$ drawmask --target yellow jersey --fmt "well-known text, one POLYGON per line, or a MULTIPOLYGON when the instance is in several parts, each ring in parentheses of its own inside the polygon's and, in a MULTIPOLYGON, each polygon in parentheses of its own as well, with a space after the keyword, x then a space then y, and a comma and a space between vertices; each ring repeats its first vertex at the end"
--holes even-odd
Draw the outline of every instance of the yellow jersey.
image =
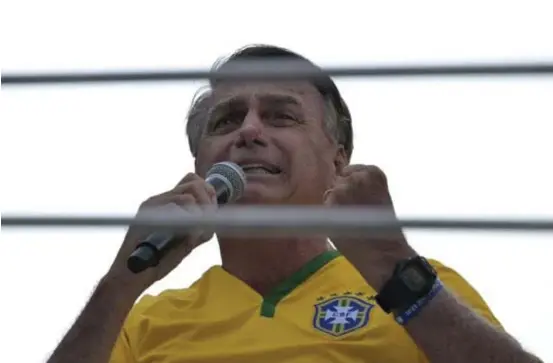
MULTIPOLYGON (((427 362, 426 358, 401 325, 379 307, 374 300, 375 290, 371 288, 353 265, 336 251, 330 251, 319 255, 266 296, 262 296, 219 266, 212 266, 196 283, 185 289, 164 291, 158 296, 144 296, 133 308, 128 316, 113 350, 110 363, 276 363, 375 362, 382 363, 427 362)), ((498 322, 482 298, 458 273, 436 261, 430 260, 445 286, 483 317, 499 326, 498 322)))

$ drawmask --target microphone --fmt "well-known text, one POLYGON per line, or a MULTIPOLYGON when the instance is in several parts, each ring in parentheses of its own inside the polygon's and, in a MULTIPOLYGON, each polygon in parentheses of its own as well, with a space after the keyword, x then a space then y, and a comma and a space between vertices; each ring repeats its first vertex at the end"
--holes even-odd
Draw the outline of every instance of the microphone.
MULTIPOLYGON (((215 164, 208 170, 205 181, 215 189, 217 198, 217 204, 222 205, 233 202, 242 196, 246 182, 246 178, 244 172, 237 164, 230 162, 221 162, 215 164)), ((150 267, 156 266, 166 253, 171 250, 182 236, 176 235, 169 232, 154 232, 148 236, 145 240, 138 244, 134 251, 127 260, 127 268, 134 273, 138 273, 143 271, 150 267)))

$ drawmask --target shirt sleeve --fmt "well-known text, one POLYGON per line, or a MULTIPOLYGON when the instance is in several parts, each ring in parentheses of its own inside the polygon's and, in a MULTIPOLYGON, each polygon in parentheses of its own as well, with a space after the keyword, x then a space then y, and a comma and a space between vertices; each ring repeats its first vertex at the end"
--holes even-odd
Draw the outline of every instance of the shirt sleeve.
POLYGON ((133 307, 129 313, 118 336, 112 351, 109 363, 135 363, 139 360, 136 359, 137 355, 136 349, 137 341, 140 337, 140 331, 139 327, 142 314, 154 301, 153 297, 149 295, 143 295, 133 307))
POLYGON ((481 295, 477 291, 474 287, 452 268, 448 267, 437 261, 433 260, 429 260, 436 270, 440 279, 445 286, 453 293, 465 304, 471 308, 476 313, 498 328, 503 329, 503 327, 481 295))
POLYGON ((109 362, 110 363, 136 363, 131 349, 129 338, 126 332, 125 325, 119 335, 113 348, 109 362))

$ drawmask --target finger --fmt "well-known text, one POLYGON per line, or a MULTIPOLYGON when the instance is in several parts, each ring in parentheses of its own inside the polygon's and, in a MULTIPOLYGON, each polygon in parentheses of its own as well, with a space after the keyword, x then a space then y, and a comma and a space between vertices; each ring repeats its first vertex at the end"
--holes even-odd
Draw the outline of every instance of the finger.
POLYGON ((189 173, 171 190, 168 191, 151 198, 155 198, 168 196, 176 194, 183 194, 190 193, 194 195, 197 199, 199 204, 204 204, 204 205, 217 203, 216 192, 213 186, 205 182, 205 180, 193 173, 189 173))
POLYGON ((331 204, 332 201, 331 198, 332 189, 327 189, 323 195, 323 204, 327 204, 327 205, 331 204))
POLYGON ((174 188, 149 198, 149 200, 160 197, 168 195, 175 194, 175 191, 179 190, 189 182, 201 179, 200 177, 193 173, 188 173, 176 184, 174 188))
POLYGON ((340 174, 340 176, 345 177, 349 176, 354 173, 357 172, 365 171, 367 168, 367 166, 366 165, 356 164, 352 164, 354 165, 349 165, 343 168, 340 174))
POLYGON ((323 204, 329 206, 333 205, 335 202, 333 192, 333 190, 327 190, 324 195, 323 198, 323 204))
POLYGON ((331 188, 327 189, 323 195, 323 201, 325 204, 329 204, 333 203, 334 199, 335 190, 338 189, 342 189, 348 185, 348 177, 337 175, 334 180, 333 184, 331 188))
POLYGON ((148 199, 141 205, 140 209, 147 208, 155 208, 172 203, 180 205, 191 204, 196 204, 194 195, 186 194, 178 194, 172 191, 170 191, 152 197, 148 199))
MULTIPOLYGON (((203 206, 204 207, 216 206, 216 200, 215 204, 211 203, 205 183, 201 181, 197 183, 188 183, 187 188, 184 190, 184 194, 170 194, 156 199, 155 202, 167 205, 176 205, 190 213, 194 213, 201 214, 203 206)), ((199 240, 199 242, 205 242, 211 239, 214 234, 213 230, 196 230, 188 234, 192 240, 199 240)))
MULTIPOLYGON (((198 203, 195 197, 191 194, 174 194, 172 195, 166 195, 155 199, 156 206, 152 206, 150 210, 156 213, 155 216, 158 217, 177 218, 182 215, 182 210, 189 214, 196 214, 198 215, 202 213, 201 207, 198 203)), ((186 238, 192 241, 207 238, 202 235, 206 232, 194 228, 185 232, 186 238)), ((177 233, 181 234, 183 231, 177 233)))
POLYGON ((332 188, 326 191, 323 197, 324 204, 329 205, 331 205, 336 204, 337 200, 337 196, 344 192, 344 191, 347 186, 345 183, 336 183, 332 188))
POLYGON ((194 211, 195 207, 197 204, 193 195, 187 194, 183 195, 175 194, 163 194, 151 198, 145 202, 143 204, 138 211, 139 217, 143 217, 159 218, 164 217, 173 218, 184 210, 189 211, 194 211))
POLYGON ((173 191, 173 193, 178 194, 192 194, 200 205, 208 205, 217 203, 216 192, 213 186, 207 183, 202 179, 200 179, 188 182, 184 184, 177 186, 173 191))
POLYGON ((386 175, 382 169, 375 165, 366 165, 357 164, 353 165, 349 165, 345 167, 342 171, 341 176, 346 177, 356 173, 363 173, 368 174, 374 178, 385 181, 386 179, 386 175))
MULTIPOLYGON (((216 199, 213 200, 215 194, 214 190, 212 195, 208 192, 209 188, 214 189, 200 180, 200 182, 187 183, 187 187, 183 192, 187 194, 176 195, 177 199, 179 196, 188 197, 194 197, 194 203, 184 202, 183 207, 190 212, 200 214, 203 207, 211 208, 216 206, 216 199)), ((191 240, 196 244, 205 242, 209 240, 213 237, 214 231, 210 229, 206 229, 202 230, 195 230, 190 236, 191 240)))
MULTIPOLYGON (((201 180, 190 182, 178 188, 178 191, 184 193, 191 195, 195 197, 197 203, 202 206, 212 210, 217 208, 217 201, 215 189, 210 185, 206 183, 202 178, 201 180)), ((207 229, 202 231, 198 237, 201 242, 205 242, 211 239, 214 235, 214 231, 210 229, 207 229)))
POLYGON ((362 179, 374 186, 376 185, 387 189, 388 187, 387 177, 383 170, 377 166, 373 165, 353 165, 345 168, 342 174, 343 177, 354 178, 356 182, 361 179, 362 179))
POLYGON ((181 185, 192 181, 199 180, 203 180, 201 177, 194 173, 190 172, 191 173, 187 173, 176 185, 175 188, 179 187, 181 185))
POLYGON ((368 165, 368 171, 370 175, 371 181, 378 184, 383 187, 387 189, 388 187, 387 177, 384 171, 380 168, 374 165, 370 165, 369 167, 368 165))
MULTIPOLYGON (((202 214, 202 206, 210 206, 215 205, 210 202, 210 198, 207 193, 205 185, 201 185, 201 180, 200 183, 189 183, 189 187, 185 192, 185 194, 175 194, 169 197, 166 202, 173 203, 190 213, 202 214)), ((213 237, 214 232, 210 230, 204 230, 194 229, 187 233, 187 240, 185 249, 187 248, 194 249, 196 246, 209 240, 213 237)))

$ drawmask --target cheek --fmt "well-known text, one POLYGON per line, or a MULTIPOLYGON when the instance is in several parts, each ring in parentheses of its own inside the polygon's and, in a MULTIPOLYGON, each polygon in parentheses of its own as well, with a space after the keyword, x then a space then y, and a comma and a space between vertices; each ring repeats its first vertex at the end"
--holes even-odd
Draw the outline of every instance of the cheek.
POLYGON ((212 140, 209 138, 202 141, 199 146, 197 155, 195 159, 195 172, 203 178, 207 172, 215 163, 225 161, 228 159, 228 152, 226 152, 225 143, 220 140, 212 140))
POLYGON ((302 137, 295 140, 288 138, 288 149, 291 150, 287 153, 290 158, 290 164, 298 178, 310 187, 321 186, 321 188, 329 187, 333 182, 336 175, 335 171, 333 150, 332 145, 327 145, 326 139, 320 139, 325 136, 318 136, 314 133, 308 137, 302 137), (294 145, 290 142, 294 140, 294 145))

